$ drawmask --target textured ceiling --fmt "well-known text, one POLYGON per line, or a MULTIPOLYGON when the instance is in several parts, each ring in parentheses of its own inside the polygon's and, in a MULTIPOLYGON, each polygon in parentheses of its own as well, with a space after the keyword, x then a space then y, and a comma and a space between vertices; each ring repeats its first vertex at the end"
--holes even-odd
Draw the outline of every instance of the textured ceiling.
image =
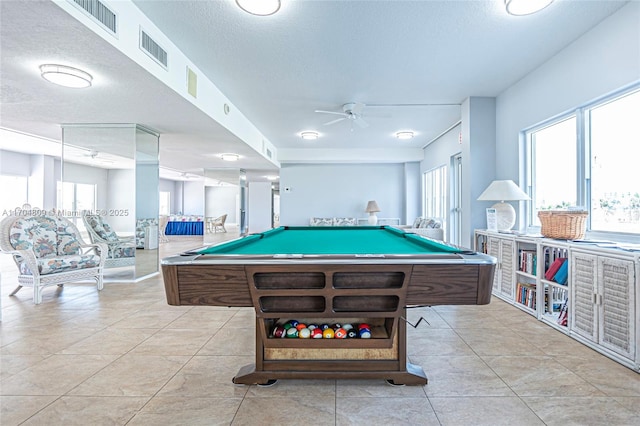
MULTIPOLYGON (((557 1, 537 15, 521 17, 506 15, 502 1, 284 1, 280 12, 272 17, 258 17, 242 12, 233 1, 187 1, 139 0, 133 1, 279 150, 297 149, 298 161, 312 160, 315 150, 380 150, 384 162, 385 151, 405 147, 420 148, 460 119, 459 104, 468 96, 496 96, 625 4, 621 1, 557 1), (343 102, 365 102, 364 115, 370 126, 364 130, 346 120, 330 126, 322 124, 337 117, 313 112, 318 109, 339 111, 343 102), (304 130, 318 130, 322 137, 314 142, 302 142, 298 133, 304 130), (398 130, 413 130, 418 135, 411 141, 399 141, 392 136, 398 130)), ((215 154, 231 151, 244 155, 238 166, 264 174, 274 167, 236 137, 51 2, 1 0, 0 4, 1 126, 60 140, 60 123, 138 123, 161 132, 161 163, 166 167, 195 172, 206 167, 222 167, 215 154), (98 82, 90 90, 76 91, 55 87, 38 77, 38 64, 63 61, 95 71, 98 82)))

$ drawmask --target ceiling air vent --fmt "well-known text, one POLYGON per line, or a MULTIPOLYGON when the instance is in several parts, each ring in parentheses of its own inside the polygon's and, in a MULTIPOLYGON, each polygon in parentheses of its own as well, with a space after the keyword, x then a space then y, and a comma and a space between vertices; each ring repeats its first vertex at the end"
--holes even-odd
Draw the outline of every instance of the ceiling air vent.
POLYGON ((93 18, 105 28, 114 35, 117 34, 117 17, 115 13, 98 0, 68 0, 72 3, 76 5, 93 18))
POLYGON ((167 52, 150 37, 145 31, 141 29, 140 32, 140 49, 146 53, 153 59, 166 69, 168 65, 168 56, 167 52))

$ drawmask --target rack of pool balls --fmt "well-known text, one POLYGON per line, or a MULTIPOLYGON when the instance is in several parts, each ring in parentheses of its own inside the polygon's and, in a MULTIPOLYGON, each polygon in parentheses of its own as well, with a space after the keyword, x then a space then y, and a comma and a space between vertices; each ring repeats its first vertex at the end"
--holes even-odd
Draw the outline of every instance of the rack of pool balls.
POLYGON ((290 320, 282 324, 276 324, 271 331, 271 338, 299 338, 306 339, 310 338, 315 339, 334 339, 357 338, 367 339, 371 337, 371 326, 365 323, 355 324, 341 324, 337 323, 331 324, 307 324, 294 320, 290 320))

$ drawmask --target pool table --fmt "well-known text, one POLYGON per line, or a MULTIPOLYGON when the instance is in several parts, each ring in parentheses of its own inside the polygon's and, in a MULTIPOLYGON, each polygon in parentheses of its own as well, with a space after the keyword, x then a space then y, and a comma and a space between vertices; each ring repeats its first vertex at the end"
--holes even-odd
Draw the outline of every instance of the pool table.
POLYGON ((232 382, 246 384, 266 384, 281 378, 382 378, 394 384, 420 385, 428 383, 423 368, 407 362, 406 308, 412 306, 489 304, 496 260, 492 257, 387 226, 331 227, 300 227, 286 226, 162 259, 161 263, 167 300, 170 305, 204 305, 254 308, 256 315, 256 363, 241 368, 232 382), (274 330, 291 320, 307 323, 366 323, 371 328, 371 338, 339 339, 295 339, 274 337, 274 330))

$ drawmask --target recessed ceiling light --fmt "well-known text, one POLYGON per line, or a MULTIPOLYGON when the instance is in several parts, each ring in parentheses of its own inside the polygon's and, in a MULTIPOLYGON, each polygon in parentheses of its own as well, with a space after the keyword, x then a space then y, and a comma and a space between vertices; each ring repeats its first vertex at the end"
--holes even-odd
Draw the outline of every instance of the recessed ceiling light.
POLYGON ((318 132, 312 131, 303 131, 305 132, 301 132, 300 137, 301 135, 302 139, 309 140, 316 140, 319 136, 318 132))
POLYGON ((280 0, 236 0, 236 2, 240 8, 249 13, 255 15, 262 16, 266 16, 271 15, 277 12, 280 8, 281 4, 280 0))
POLYGON ((91 86, 92 84, 93 77, 88 73, 79 69, 63 65, 49 64, 44 64, 40 66, 41 76, 48 81, 65 87, 74 88, 83 88, 91 86))
POLYGON ((505 0, 506 9, 509 14, 518 16, 527 15, 538 12, 546 7, 551 4, 554 0, 505 0))
POLYGON ((269 180, 274 181, 278 179, 278 176, 270 175, 264 177, 269 180))
POLYGON ((414 132, 410 131, 400 131, 395 134, 395 136, 399 139, 403 140, 410 139, 414 137, 414 132))
POLYGON ((225 161, 236 161, 238 160, 240 156, 238 154, 230 153, 220 154, 220 158, 225 161))

